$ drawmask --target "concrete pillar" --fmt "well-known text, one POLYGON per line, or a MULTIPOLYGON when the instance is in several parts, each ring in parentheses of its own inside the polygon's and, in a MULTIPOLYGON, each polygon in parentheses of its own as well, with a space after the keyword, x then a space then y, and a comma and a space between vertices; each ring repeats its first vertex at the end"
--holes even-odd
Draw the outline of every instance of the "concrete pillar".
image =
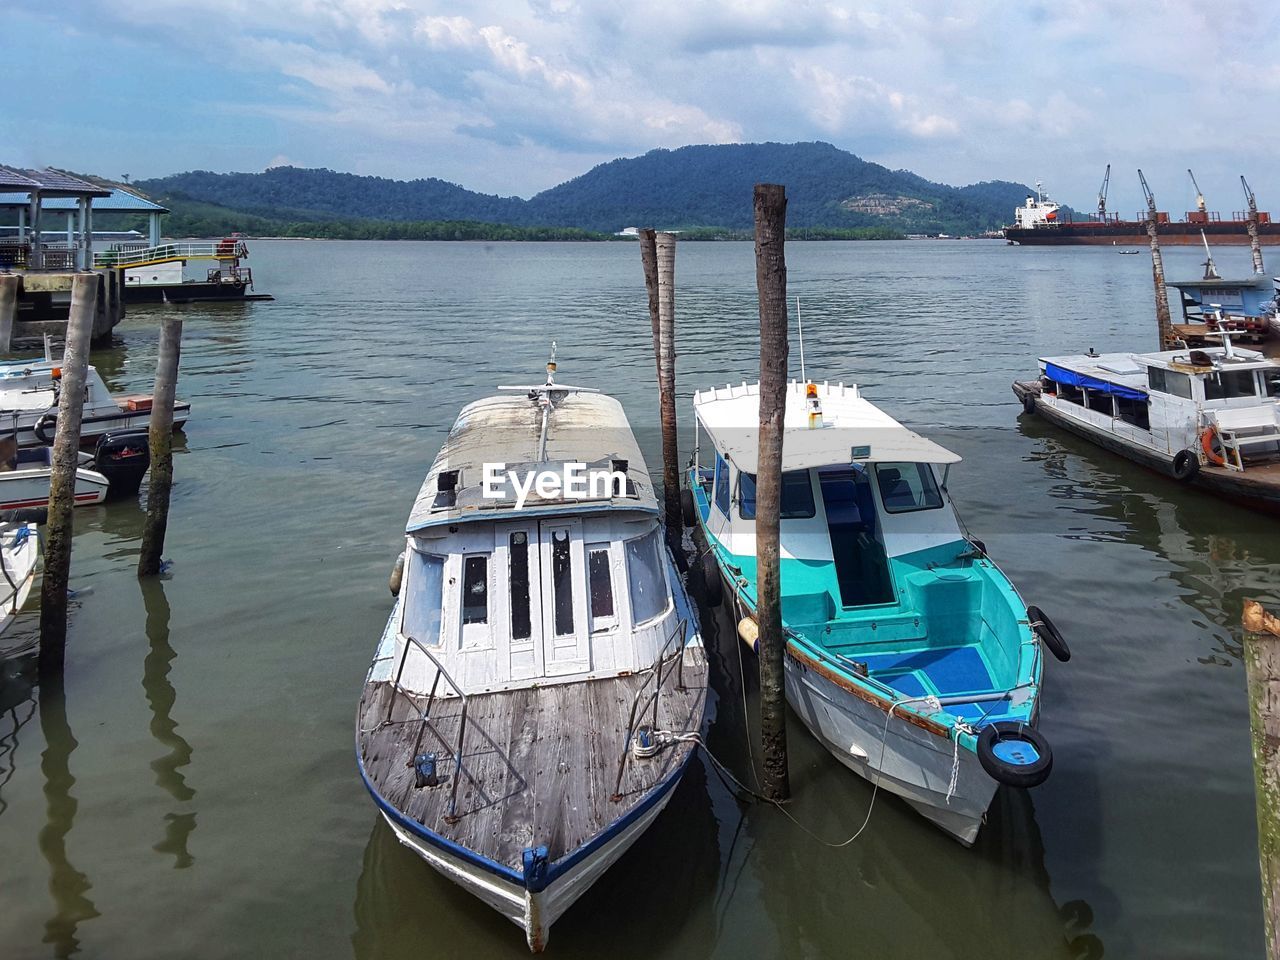
POLYGON ((149 217, 149 232, 148 241, 150 246, 154 247, 160 245, 160 228, 161 214, 156 211, 152 211, 149 217))
POLYGON ((41 217, 41 206, 39 190, 31 192, 30 212, 31 230, 30 256, 28 262, 29 268, 38 269, 43 266, 43 245, 41 217))

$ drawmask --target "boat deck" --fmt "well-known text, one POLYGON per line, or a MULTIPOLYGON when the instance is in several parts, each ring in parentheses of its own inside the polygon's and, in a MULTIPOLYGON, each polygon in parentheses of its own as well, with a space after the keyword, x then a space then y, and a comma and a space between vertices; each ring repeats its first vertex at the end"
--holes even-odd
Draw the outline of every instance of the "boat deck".
MULTIPOLYGON (((462 750, 463 777, 457 792, 456 818, 448 818, 453 769, 452 748, 456 744, 461 701, 455 698, 437 700, 425 729, 419 720, 423 700, 397 694, 388 720, 392 683, 379 679, 366 684, 359 707, 358 748, 369 781, 386 803, 431 831, 486 858, 519 871, 525 849, 544 844, 553 862, 593 838, 643 799, 648 792, 685 762, 694 745, 681 742, 644 761, 629 756, 617 800, 612 799, 633 700, 641 687, 654 688, 653 674, 641 674, 469 696, 466 737, 462 750), (440 785, 415 788, 413 759, 419 730, 425 730, 417 754, 434 752, 439 758, 440 785)), ((700 731, 705 701, 708 665, 702 647, 685 648, 682 691, 673 664, 665 675, 657 712, 657 728, 679 733, 700 731)))

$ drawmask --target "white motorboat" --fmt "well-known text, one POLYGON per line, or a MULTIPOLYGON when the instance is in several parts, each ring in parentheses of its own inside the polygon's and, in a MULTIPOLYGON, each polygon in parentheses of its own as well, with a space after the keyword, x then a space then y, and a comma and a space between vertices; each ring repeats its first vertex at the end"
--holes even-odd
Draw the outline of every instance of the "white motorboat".
POLYGON ((665 807, 690 758, 703 716, 708 671, 696 618, 659 526, 654 488, 620 403, 595 391, 555 384, 549 363, 547 383, 478 401, 462 410, 420 491, 408 521, 398 597, 368 673, 357 716, 357 759, 363 780, 399 841, 524 930, 532 951, 544 949, 550 927, 642 834, 665 807))
POLYGON ((0 633, 6 629, 27 600, 33 584, 39 552, 39 543, 35 524, 23 522, 0 522, 0 633))
MULTIPOLYGON (((100 503, 109 497, 126 496, 137 492, 150 460, 147 433, 144 429, 106 434, 99 438, 93 453, 80 452, 76 476, 74 503, 78 506, 100 503)), ((17 449, 11 436, 0 440, 0 511, 46 507, 48 503, 52 470, 52 449, 47 446, 17 449)))
MULTIPOLYGON (((51 359, 0 361, 0 430, 16 433, 20 448, 52 443, 55 436, 58 398, 61 381, 61 363, 51 359)), ((152 399, 149 395, 112 395, 95 367, 89 365, 86 377, 86 395, 82 416, 81 440, 86 446, 105 434, 126 429, 146 428, 149 424, 152 399)), ((175 401, 173 417, 174 429, 180 429, 189 416, 190 402, 175 401)))

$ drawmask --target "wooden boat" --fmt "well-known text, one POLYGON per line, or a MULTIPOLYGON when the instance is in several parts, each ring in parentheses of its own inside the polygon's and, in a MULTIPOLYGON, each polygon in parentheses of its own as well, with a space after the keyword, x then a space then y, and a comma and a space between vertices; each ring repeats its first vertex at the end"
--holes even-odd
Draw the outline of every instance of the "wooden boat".
POLYGON ((0 521, 0 633, 8 627, 29 596, 33 584, 39 552, 39 546, 36 524, 27 522, 0 521))
POLYGON ((475 402, 463 409, 427 476, 407 523, 406 547, 392 585, 399 594, 367 677, 357 717, 357 756, 362 779, 401 843, 525 930, 531 950, 543 950, 552 924, 629 848, 664 808, 690 757, 704 714, 707 668, 694 611, 662 537, 653 485, 619 402, 594 391, 554 384, 550 363, 546 383, 475 402), (495 463, 531 478, 583 466, 593 481, 583 494, 574 484, 525 486, 494 481, 495 463), (602 471, 613 479, 602 485, 593 482, 602 471))
MULTIPOLYGON (((61 364, 53 359, 0 361, 0 430, 16 433, 20 448, 52 443, 55 435, 58 395, 61 379, 61 364)), ((86 445, 94 443, 104 434, 127 429, 146 428, 149 424, 152 398, 148 395, 112 395, 95 367, 89 365, 86 377, 86 396, 82 416, 81 441, 86 445)), ((175 401, 173 418, 174 428, 181 429, 190 414, 190 402, 175 401)))
MULTIPOLYGON (((863 398, 855 386, 793 383, 788 388, 784 423, 782 497, 780 531, 782 615, 786 631, 785 684, 787 700, 803 722, 838 760, 882 789, 892 791, 964 844, 973 843, 999 782, 1024 787, 1040 784, 1051 770, 1051 750, 1034 728, 1039 710, 1043 635, 1062 660, 1070 655, 1061 637, 1039 610, 1027 607, 979 542, 966 537, 946 487, 947 471, 960 457, 906 428, 863 398)), ((708 543, 702 573, 711 602, 726 591, 744 640, 754 646, 756 631, 755 487, 759 385, 745 383, 695 393, 696 449, 685 497, 686 522, 696 524, 708 543)))
POLYGON ((1040 378, 1012 384, 1025 412, 1040 416, 1103 447, 1179 481, 1268 512, 1280 513, 1280 363, 1259 352, 1231 346, 1231 330, 1221 329, 1214 334, 1223 346, 1147 353, 1088 354, 1039 358, 1040 378))

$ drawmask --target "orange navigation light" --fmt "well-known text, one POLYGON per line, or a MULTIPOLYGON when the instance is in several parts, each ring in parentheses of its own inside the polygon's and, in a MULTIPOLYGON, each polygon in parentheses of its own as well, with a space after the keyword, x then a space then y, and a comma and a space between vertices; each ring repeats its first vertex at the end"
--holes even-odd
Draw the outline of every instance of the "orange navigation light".
POLYGON ((54 367, 51 371, 52 378, 56 380, 61 378, 62 374, 62 371, 60 367, 54 367))
POLYGON ((823 424, 823 418, 820 399, 818 395, 818 389, 815 383, 810 382, 806 386, 805 391, 808 414, 808 428, 813 429, 821 428, 823 424))

